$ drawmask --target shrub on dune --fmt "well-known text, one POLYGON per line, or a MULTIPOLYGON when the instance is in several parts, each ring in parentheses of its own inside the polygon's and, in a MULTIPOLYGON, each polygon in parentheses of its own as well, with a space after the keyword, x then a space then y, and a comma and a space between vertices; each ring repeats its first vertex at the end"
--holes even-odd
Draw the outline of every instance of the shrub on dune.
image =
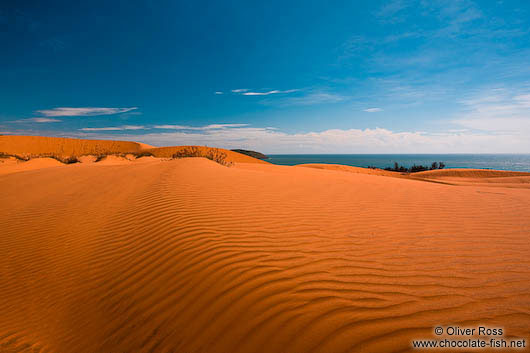
POLYGON ((80 162, 79 160, 76 156, 72 156, 64 157, 53 154, 49 155, 44 155, 39 157, 51 158, 56 160, 64 164, 72 164, 80 162))
POLYGON ((398 164, 396 161, 393 168, 389 167, 385 168, 385 170, 390 171, 405 173, 413 173, 425 171, 441 169, 445 168, 445 164, 442 162, 433 162, 430 167, 428 166, 418 165, 414 164, 412 167, 408 168, 398 164))
POLYGON ((138 159, 144 157, 150 157, 155 156, 150 152, 138 152, 133 154, 137 160, 138 159))
POLYGON ((18 155, 14 154, 12 154, 0 153, 0 158, 11 158, 11 157, 16 159, 20 161, 27 161, 31 159, 28 157, 18 155))
POLYGON ((198 157, 203 157, 218 163, 225 166, 230 166, 233 164, 227 160, 227 155, 223 152, 216 148, 201 149, 195 146, 188 146, 190 147, 185 147, 176 152, 172 157, 175 158, 198 157))

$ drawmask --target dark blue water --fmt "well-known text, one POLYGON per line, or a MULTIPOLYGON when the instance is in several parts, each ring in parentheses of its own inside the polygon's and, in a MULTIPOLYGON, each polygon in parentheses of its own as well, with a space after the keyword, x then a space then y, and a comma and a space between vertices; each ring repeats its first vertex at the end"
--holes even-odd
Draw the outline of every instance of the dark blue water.
POLYGON ((300 155, 269 155, 268 162, 281 165, 293 165, 311 163, 338 164, 362 167, 374 166, 380 168, 392 167, 395 162, 406 167, 410 167, 415 164, 418 165, 426 165, 430 166, 432 162, 444 162, 447 168, 464 168, 505 170, 530 172, 530 154, 312 154, 300 155))

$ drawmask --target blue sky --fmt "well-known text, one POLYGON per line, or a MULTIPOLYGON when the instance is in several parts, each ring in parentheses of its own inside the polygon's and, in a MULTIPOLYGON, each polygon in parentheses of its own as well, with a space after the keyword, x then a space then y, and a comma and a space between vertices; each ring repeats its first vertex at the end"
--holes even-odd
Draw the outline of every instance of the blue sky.
POLYGON ((186 144, 255 149, 267 153, 377 153, 530 152, 530 5, 529 1, 411 0, 368 1, 96 1, 79 3, 68 1, 10 1, 0 4, 0 39, 3 47, 0 57, 0 133, 133 140, 160 146, 186 144))

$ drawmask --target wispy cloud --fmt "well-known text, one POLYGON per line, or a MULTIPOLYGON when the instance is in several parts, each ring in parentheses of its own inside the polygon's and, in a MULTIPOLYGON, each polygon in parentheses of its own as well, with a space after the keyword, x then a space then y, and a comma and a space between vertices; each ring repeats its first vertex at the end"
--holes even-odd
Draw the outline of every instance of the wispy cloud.
POLYGON ((217 91, 213 93, 216 95, 221 95, 224 93, 221 91, 217 91))
POLYGON ((89 128, 91 127, 83 128, 79 129, 79 130, 87 132, 108 131, 114 131, 135 130, 142 130, 146 128, 144 126, 126 125, 125 126, 109 127, 89 128))
POLYGON ((258 101, 260 104, 267 105, 284 106, 305 105, 309 105, 329 103, 334 103, 342 101, 346 98, 337 94, 325 92, 310 88, 305 88, 303 89, 297 89, 279 90, 277 89, 265 91, 256 91, 248 89, 235 89, 230 91, 241 96, 254 96, 263 97, 276 95, 279 97, 268 98, 258 101))
POLYGON ((183 130, 196 130, 199 128, 189 126, 181 125, 176 125, 167 124, 163 125, 157 125, 153 126, 153 128, 158 129, 164 129, 183 130))
POLYGON ((288 90, 283 90, 285 91, 278 90, 274 90, 263 92, 246 92, 242 93, 242 95, 249 96, 265 96, 273 94, 284 94, 293 93, 299 91, 299 89, 292 89, 288 90))
POLYGON ((384 110, 380 108, 379 108, 370 108, 362 110, 365 112, 371 113, 380 112, 384 110))
MULTIPOLYGON (((529 72, 526 58, 529 54, 527 50, 512 51, 518 47, 519 39, 527 37, 529 32, 528 27, 518 20, 509 21, 501 15, 485 15, 477 1, 465 0, 391 0, 385 2, 375 14, 376 18, 384 23, 379 35, 354 35, 339 48, 338 60, 341 64, 346 63, 361 65, 364 70, 374 73, 405 77, 432 77, 433 71, 447 78, 450 87, 450 77, 462 81, 467 79, 472 83, 491 75, 498 81, 500 76, 507 75, 518 77, 529 72), (416 24, 428 22, 428 26, 412 25, 397 31, 388 23, 403 21, 416 24), (511 56, 505 54, 512 50, 511 56)), ((506 5, 496 5, 499 10, 506 5)), ((455 83, 454 86, 463 86, 455 83)))
POLYGON ((248 124, 211 124, 206 126, 198 127, 182 125, 157 125, 153 126, 153 128, 158 129, 162 129, 183 130, 196 130, 200 131, 209 130, 219 129, 232 128, 236 128, 248 126, 248 124))
POLYGON ((59 107, 55 108, 46 110, 39 110, 36 112, 48 117, 73 116, 89 116, 106 115, 110 115, 128 112, 137 109, 137 107, 123 108, 113 108, 91 107, 76 108, 68 107, 59 107))
POLYGON ((405 21, 403 17, 400 13, 407 8, 411 4, 411 0, 391 0, 384 4, 375 15, 380 21, 387 22, 400 22, 405 21))
POLYGON ((281 93, 281 91, 277 90, 271 90, 273 91, 263 92, 247 92, 243 93, 243 95, 248 96, 263 96, 268 95, 281 93))
POLYGON ((230 124, 211 124, 206 126, 205 129, 215 129, 232 128, 236 128, 241 127, 248 126, 248 124, 234 123, 230 124))
POLYGON ((453 121, 456 124, 471 129, 499 133, 509 133, 523 135, 530 139, 530 92, 522 92, 518 90, 509 90, 497 88, 478 93, 473 97, 461 102, 465 108, 466 112, 462 113, 458 118, 453 121))
MULTIPOLYGON (((264 96, 276 94, 287 94, 296 92, 300 91, 300 89, 278 90, 262 91, 264 92, 256 91, 252 91, 249 89, 234 89, 230 91, 233 93, 240 94, 246 96, 264 96)), ((215 92, 215 94, 223 94, 223 92, 215 92)))
POLYGON ((518 95, 514 97, 514 99, 521 108, 530 108, 530 94, 524 94, 522 95, 518 95))
POLYGON ((273 105, 282 107, 289 106, 301 106, 323 104, 328 104, 337 103, 345 100, 346 98, 343 96, 338 94, 323 92, 311 92, 304 95, 293 97, 287 97, 273 100, 269 99, 265 99, 259 102, 265 105, 273 105))
POLYGON ((481 18, 482 14, 474 2, 470 0, 434 0, 430 1, 418 0, 389 0, 375 14, 376 18, 384 23, 393 23, 402 22, 413 16, 431 16, 450 24, 444 28, 446 33, 453 33, 461 24, 481 18), (420 11, 415 12, 415 9, 420 11))
POLYGON ((61 120, 50 118, 34 117, 36 118, 32 118, 22 119, 13 121, 11 122, 18 123, 46 123, 61 122, 61 120))

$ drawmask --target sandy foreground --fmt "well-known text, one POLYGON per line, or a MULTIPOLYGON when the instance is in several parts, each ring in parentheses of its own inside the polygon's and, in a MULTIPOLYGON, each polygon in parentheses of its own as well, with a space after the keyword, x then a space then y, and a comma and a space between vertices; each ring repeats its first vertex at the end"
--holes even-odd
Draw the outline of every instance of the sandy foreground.
POLYGON ((131 161, 117 158, 95 163, 62 164, 53 159, 36 159, 25 163, 6 159, 0 166, 0 352, 409 352, 412 339, 434 338, 434 326, 503 327, 506 337, 530 338, 530 175, 477 171, 427 172, 412 179, 353 167, 319 166, 282 167, 265 163, 236 163, 229 168, 203 158, 166 159, 147 157, 131 161))

